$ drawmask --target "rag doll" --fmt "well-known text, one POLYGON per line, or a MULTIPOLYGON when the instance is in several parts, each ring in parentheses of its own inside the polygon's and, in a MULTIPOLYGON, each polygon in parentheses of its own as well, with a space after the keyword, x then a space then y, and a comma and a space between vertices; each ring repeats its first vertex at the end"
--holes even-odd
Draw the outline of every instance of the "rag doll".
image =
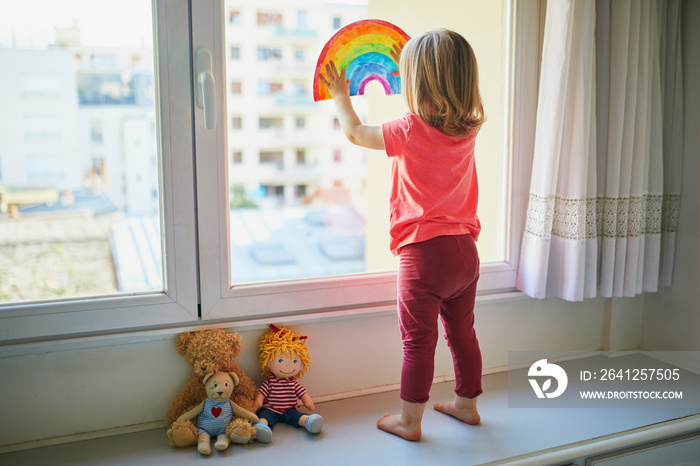
POLYGON ((258 416, 261 420, 254 425, 258 436, 271 440, 272 434, 271 429, 276 423, 281 422, 297 427, 305 427, 307 431, 316 434, 321 432, 323 425, 323 418, 317 414, 303 414, 297 410, 299 399, 308 410, 314 411, 314 403, 304 387, 296 379, 304 375, 310 364, 308 349, 304 341, 307 337, 286 329, 270 325, 271 331, 263 336, 259 345, 260 360, 260 366, 264 375, 269 377, 259 388, 254 403, 255 410, 260 410, 258 416))

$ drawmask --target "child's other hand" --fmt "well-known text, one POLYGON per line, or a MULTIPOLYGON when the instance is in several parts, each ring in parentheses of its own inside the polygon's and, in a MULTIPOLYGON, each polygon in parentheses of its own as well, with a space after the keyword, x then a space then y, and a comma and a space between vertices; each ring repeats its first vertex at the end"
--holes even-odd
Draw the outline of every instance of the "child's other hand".
POLYGON ((346 71, 344 68, 339 74, 333 61, 330 64, 326 65, 326 71, 327 77, 324 77, 321 73, 319 76, 322 82, 329 92, 332 98, 336 98, 343 95, 349 95, 348 81, 346 81, 346 71))

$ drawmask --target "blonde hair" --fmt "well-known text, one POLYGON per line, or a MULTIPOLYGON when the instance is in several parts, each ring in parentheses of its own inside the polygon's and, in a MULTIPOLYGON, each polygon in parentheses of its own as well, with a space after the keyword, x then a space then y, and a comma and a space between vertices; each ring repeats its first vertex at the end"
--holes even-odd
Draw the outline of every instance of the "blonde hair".
POLYGON ((263 375, 267 376, 271 375, 268 365, 274 358, 283 353, 291 356, 294 351, 302 362, 302 369, 294 378, 299 378, 304 374, 310 365, 310 360, 307 347, 304 341, 305 337, 300 336, 296 332, 281 328, 274 327, 272 331, 265 334, 262 338, 258 347, 260 353, 259 360, 263 375))
POLYGON ((464 37, 457 33, 446 29, 436 29, 414 37, 405 44, 400 57, 400 73, 409 110, 418 115, 428 124, 451 136, 463 136, 477 131, 485 119, 478 83, 478 68, 475 55, 471 47, 464 37))

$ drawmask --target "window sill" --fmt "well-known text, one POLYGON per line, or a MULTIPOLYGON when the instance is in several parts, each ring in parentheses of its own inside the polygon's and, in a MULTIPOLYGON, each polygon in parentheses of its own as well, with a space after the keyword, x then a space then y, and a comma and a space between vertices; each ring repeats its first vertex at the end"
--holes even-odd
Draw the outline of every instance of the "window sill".
MULTIPOLYGON (((79 336, 58 336, 39 339, 17 339, 0 342, 0 359, 4 357, 53 351, 79 349, 136 343, 171 338, 185 331, 192 331, 213 328, 221 328, 231 331, 266 329, 271 320, 283 325, 297 325, 305 323, 314 323, 345 319, 392 314, 396 312, 396 304, 391 302, 366 306, 324 310, 280 316, 266 316, 234 321, 224 320, 194 323, 190 325, 164 326, 160 328, 132 329, 106 334, 102 332, 86 333, 79 336)), ((529 299, 524 293, 515 290, 477 295, 476 305, 489 305, 529 299)))

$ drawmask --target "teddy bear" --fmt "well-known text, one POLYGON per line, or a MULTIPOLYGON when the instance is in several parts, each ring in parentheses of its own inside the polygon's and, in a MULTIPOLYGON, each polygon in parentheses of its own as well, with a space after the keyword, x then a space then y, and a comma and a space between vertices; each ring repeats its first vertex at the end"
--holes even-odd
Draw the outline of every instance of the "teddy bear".
POLYGON ((238 376, 233 372, 217 372, 205 375, 202 381, 204 385, 207 396, 200 404, 178 417, 177 422, 185 422, 197 417, 198 439, 198 451, 204 455, 211 455, 211 437, 216 437, 215 448, 221 451, 229 447, 230 440, 227 430, 235 415, 256 423, 260 420, 255 414, 240 407, 230 399, 235 387, 239 382, 238 376))
MULTIPOLYGON (((234 372, 239 380, 233 390, 230 400, 247 411, 253 411, 256 389, 253 382, 235 362, 242 350, 242 340, 237 333, 229 333, 221 329, 209 329, 182 333, 176 338, 176 348, 179 354, 184 357, 193 371, 193 374, 172 403, 167 414, 167 422, 170 427, 167 431, 169 443, 176 447, 187 447, 197 444, 198 438, 197 428, 190 420, 178 421, 181 416, 201 403, 208 396, 202 380, 206 374, 221 372, 234 372)), ((247 419, 235 415, 226 432, 234 443, 249 443, 256 435, 256 430, 247 419)))

